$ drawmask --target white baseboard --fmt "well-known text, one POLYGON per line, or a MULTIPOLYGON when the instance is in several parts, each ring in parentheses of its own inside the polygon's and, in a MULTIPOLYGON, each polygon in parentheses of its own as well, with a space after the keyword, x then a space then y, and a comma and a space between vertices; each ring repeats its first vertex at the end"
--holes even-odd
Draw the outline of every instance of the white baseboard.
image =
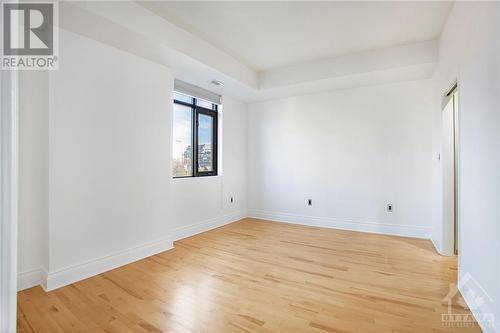
POLYGON ((495 304, 492 298, 484 290, 475 279, 471 279, 470 282, 461 284, 459 276, 458 290, 459 289, 467 305, 484 333, 491 333, 500 332, 497 330, 499 326, 498 318, 495 318, 497 314, 495 312, 495 304), (478 300, 472 298, 477 296, 478 300), (488 319, 492 319, 492 322, 489 322, 488 319))
POLYGON ((439 255, 444 255, 441 250, 441 248, 438 242, 432 237, 430 237, 430 239, 437 253, 441 254, 439 255))
POLYGON ((48 273, 42 269, 25 272, 18 275, 18 290, 26 289, 37 285, 41 285, 45 291, 50 291, 76 282, 99 274, 156 254, 173 248, 173 241, 198 234, 236 221, 246 217, 245 211, 239 211, 179 228, 173 230, 169 238, 117 252, 104 257, 77 264, 55 271, 48 273))
POLYGON ((429 227, 405 225, 384 224, 351 219, 342 219, 323 217, 305 216, 301 215, 277 212, 272 212, 257 210, 249 210, 248 215, 249 217, 279 222, 319 227, 341 229, 345 230, 365 232, 381 234, 401 236, 418 238, 429 239, 430 231, 429 227))
POLYGON ((313 217, 282 213, 275 213, 253 210, 248 213, 244 211, 235 212, 189 225, 174 229, 168 239, 163 239, 147 244, 128 249, 99 258, 48 273, 41 269, 19 274, 19 290, 25 289, 40 284, 47 292, 102 273, 173 248, 173 241, 188 237, 228 224, 247 217, 259 218, 274 221, 313 226, 393 235, 423 238, 429 238, 429 230, 425 227, 402 225, 393 225, 373 223, 351 220, 313 217))
POLYGON ((22 272, 18 274, 18 283, 17 290, 19 291, 27 289, 36 286, 40 285, 42 281, 42 271, 39 269, 36 269, 28 271, 22 272))
POLYGON ((174 241, 188 237, 210 230, 214 229, 233 222, 237 221, 246 217, 246 212, 235 212, 207 220, 197 223, 175 229, 172 233, 172 240, 174 241))
POLYGON ((47 275, 46 281, 43 281, 42 287, 47 291, 53 290, 76 282, 122 266, 171 249, 173 248, 173 241, 170 239, 163 239, 147 244, 135 247, 121 251, 99 258, 67 267, 56 271, 50 272, 47 275))

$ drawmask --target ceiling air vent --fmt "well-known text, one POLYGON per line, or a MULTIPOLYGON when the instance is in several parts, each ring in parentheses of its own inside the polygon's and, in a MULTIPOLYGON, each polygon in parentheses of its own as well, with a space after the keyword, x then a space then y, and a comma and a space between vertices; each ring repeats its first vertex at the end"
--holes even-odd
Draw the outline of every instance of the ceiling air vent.
POLYGON ((225 84, 222 81, 214 79, 215 80, 211 80, 210 83, 217 86, 222 86, 225 84))

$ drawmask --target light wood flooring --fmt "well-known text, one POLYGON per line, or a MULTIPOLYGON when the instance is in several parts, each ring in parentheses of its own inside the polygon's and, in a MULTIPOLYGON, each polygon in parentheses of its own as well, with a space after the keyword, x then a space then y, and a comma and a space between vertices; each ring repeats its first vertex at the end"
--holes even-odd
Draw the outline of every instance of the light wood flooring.
MULTIPOLYGON (((447 302, 443 301, 449 290, 449 285, 456 280, 457 258, 439 256, 429 240, 425 240, 302 226, 249 219, 245 219, 217 229, 178 241, 174 249, 47 293, 38 286, 18 293, 18 332, 201 332, 205 333, 236 332, 354 332, 376 333, 381 332, 481 332, 477 326, 464 328, 442 327, 441 314, 448 311, 447 302)), ((468 313, 459 303, 460 295, 453 299, 452 312, 468 313)))

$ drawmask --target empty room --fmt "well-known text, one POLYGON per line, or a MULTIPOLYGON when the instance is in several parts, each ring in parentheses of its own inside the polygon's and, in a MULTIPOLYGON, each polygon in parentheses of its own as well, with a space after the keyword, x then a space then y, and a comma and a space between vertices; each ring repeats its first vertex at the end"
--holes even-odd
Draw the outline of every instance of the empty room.
POLYGON ((500 332, 500 2, 454 1, 80 1, 2 1, 2 43, 1 97, 0 332, 219 333, 223 332, 402 333, 500 332))

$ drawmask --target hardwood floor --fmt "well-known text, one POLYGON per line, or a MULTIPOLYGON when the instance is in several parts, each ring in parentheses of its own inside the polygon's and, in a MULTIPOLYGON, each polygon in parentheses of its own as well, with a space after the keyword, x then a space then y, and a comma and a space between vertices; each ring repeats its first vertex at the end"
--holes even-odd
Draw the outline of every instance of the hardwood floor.
MULTIPOLYGON (((437 255, 430 241, 416 239, 301 226, 249 219, 245 219, 226 226, 175 242, 175 249, 145 259, 48 293, 37 287, 18 293, 18 332, 25 332, 216 332, 369 332, 481 332, 477 326, 464 328, 442 327, 441 314, 448 311, 447 302, 443 300, 456 276, 456 258, 437 255)), ((453 299, 453 312, 469 313, 458 304, 459 296, 453 299)))

